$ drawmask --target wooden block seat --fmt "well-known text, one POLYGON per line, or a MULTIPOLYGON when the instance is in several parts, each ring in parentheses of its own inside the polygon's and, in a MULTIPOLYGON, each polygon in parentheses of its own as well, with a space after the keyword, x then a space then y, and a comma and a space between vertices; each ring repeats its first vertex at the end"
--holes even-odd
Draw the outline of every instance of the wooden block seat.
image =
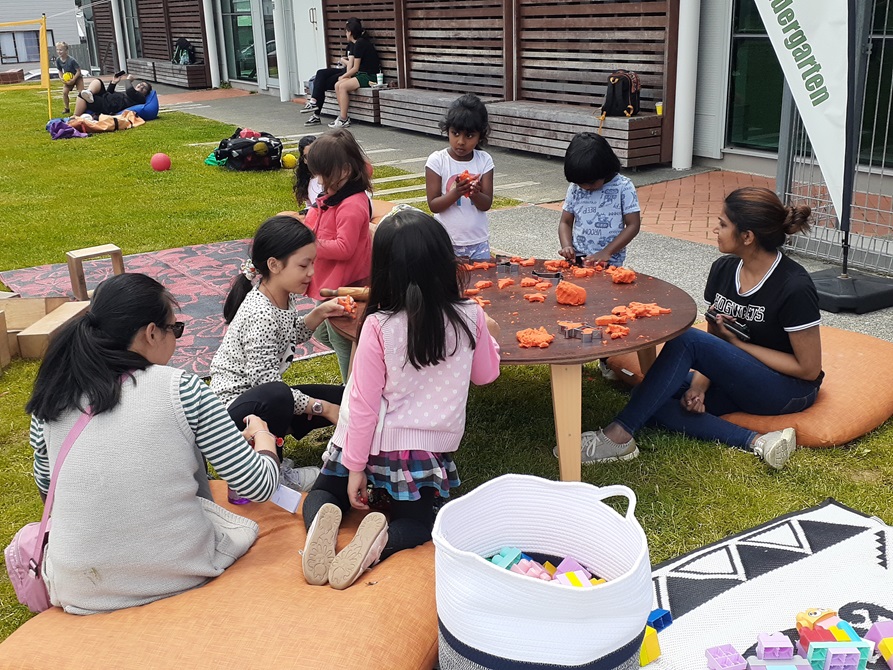
MULTIPOLYGON (((460 95, 455 93, 447 93, 409 88, 411 89, 383 89, 379 95, 381 115, 380 121, 381 125, 435 135, 442 135, 438 126, 449 107, 460 95)), ((499 98, 487 97, 480 97, 485 103, 496 102, 499 98)))
MULTIPOLYGON (((847 444, 876 428, 893 416, 893 386, 889 382, 888 375, 878 373, 893 368, 893 343, 859 333, 821 326, 824 380, 814 406, 798 413, 776 416, 760 416, 737 412, 723 417, 733 423, 761 433, 792 427, 796 428, 798 445, 806 447, 827 447, 847 444)), ((608 364, 626 384, 635 385, 641 382, 642 376, 636 355, 624 355, 608 358, 608 364)), ((706 331, 706 324, 700 323, 693 326, 706 331)))
POLYGON ((120 248, 112 244, 106 244, 67 252, 66 255, 72 289, 75 298, 79 300, 88 300, 89 298, 83 267, 84 260, 106 257, 110 257, 115 275, 124 273, 123 253, 120 248))
POLYGON ((19 353, 22 358, 29 359, 42 359, 52 338, 67 324, 74 319, 79 317, 85 313, 89 307, 89 301, 75 301, 62 304, 20 332, 17 337, 19 353))
MULTIPOLYGON (((487 103, 491 131, 489 141, 491 145, 560 157, 564 157, 567 147, 574 135, 580 132, 598 132, 600 120, 596 114, 597 108, 524 101, 487 103)), ((602 134, 614 150, 624 168, 660 163, 660 152, 662 117, 652 114, 640 114, 634 117, 606 117, 602 129, 602 134)))
POLYGON ((4 366, 9 363, 9 358, 21 355, 18 339, 19 334, 48 315, 58 308, 71 302, 68 297, 53 297, 31 298, 13 297, 0 301, 0 313, 2 313, 0 332, 0 336, 5 338, 5 346, 0 342, 0 367, 4 366))
MULTIPOLYGON (((303 519, 270 503, 235 506, 228 504, 224 482, 211 482, 215 500, 232 511, 258 521, 261 531, 255 545, 225 573, 200 588, 149 604, 106 614, 77 617, 54 607, 26 622, 0 645, 0 667, 21 670, 104 668, 143 670, 150 668, 266 668, 278 670, 329 670, 335 668, 378 668, 392 670, 431 670, 437 658, 437 624, 434 577, 434 549, 432 543, 398 553, 371 570, 345 591, 305 584, 298 551, 303 548, 305 537, 303 519)), ((362 515, 352 510, 344 522, 338 541, 339 550, 351 539, 362 515)))
MULTIPOLYGON (((379 95, 382 89, 374 88, 360 88, 350 93, 349 117, 353 121, 361 121, 376 124, 380 124, 379 95)), ((335 92, 326 90, 326 98, 321 114, 339 117, 340 113, 335 92)))

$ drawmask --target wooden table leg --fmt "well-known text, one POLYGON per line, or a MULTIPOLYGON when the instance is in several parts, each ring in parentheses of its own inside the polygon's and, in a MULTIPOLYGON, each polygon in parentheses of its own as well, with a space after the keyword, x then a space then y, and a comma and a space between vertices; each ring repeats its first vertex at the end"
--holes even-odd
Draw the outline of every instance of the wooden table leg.
POLYGON ((657 350, 655 346, 654 346, 638 350, 637 354, 639 362, 640 369, 643 376, 646 374, 656 359, 657 355, 657 350))
POLYGON ((558 450, 560 480, 565 481, 581 481, 581 460, 582 364, 574 365, 550 365, 554 417, 558 450))

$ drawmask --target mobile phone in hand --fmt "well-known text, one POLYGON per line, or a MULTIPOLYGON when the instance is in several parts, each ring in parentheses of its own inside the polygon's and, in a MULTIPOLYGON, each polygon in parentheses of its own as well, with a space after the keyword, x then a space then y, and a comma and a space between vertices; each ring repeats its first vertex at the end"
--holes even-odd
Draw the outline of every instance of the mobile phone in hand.
POLYGON ((126 73, 126 71, 125 70, 121 70, 123 71, 116 72, 114 76, 115 78, 119 78, 123 77, 126 73))
MULTIPOLYGON (((750 340, 751 338, 747 324, 739 322, 735 319, 727 315, 723 315, 725 318, 723 325, 740 339, 746 342, 750 340)), ((719 314, 712 305, 705 313, 705 318, 717 324, 719 314)))

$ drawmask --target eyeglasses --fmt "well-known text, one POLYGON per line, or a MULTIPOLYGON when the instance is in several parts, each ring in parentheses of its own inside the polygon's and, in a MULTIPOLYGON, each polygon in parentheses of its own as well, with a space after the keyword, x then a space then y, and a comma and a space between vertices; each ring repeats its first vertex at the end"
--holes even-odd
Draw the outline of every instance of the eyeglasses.
POLYGON ((160 327, 162 328, 171 331, 176 339, 178 339, 183 335, 185 327, 185 323, 178 321, 172 324, 166 324, 160 327))

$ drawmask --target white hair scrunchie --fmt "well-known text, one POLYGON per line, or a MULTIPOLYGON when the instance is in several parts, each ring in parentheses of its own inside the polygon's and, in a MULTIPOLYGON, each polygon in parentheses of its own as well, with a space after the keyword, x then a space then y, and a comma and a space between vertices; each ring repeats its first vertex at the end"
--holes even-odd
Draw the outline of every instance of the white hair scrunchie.
POLYGON ((250 282, 253 282, 259 275, 258 271, 250 258, 243 261, 240 266, 241 272, 250 282))

